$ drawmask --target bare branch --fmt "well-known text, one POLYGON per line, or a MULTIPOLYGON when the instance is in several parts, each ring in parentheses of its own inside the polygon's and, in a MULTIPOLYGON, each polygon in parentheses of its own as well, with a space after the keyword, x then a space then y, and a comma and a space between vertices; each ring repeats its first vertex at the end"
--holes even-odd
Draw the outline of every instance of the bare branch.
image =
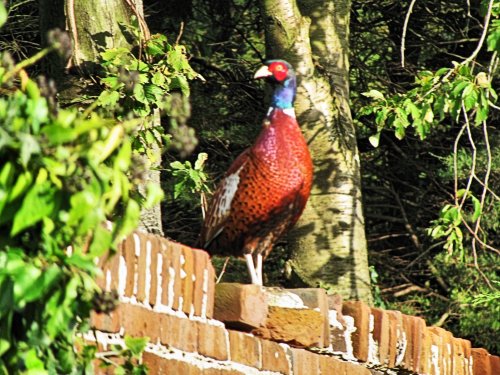
POLYGON ((403 27, 402 37, 401 48, 401 66, 404 67, 405 65, 405 45, 406 35, 409 19, 413 9, 414 5, 416 2, 416 0, 412 0, 409 7, 408 11, 406 15, 403 27))

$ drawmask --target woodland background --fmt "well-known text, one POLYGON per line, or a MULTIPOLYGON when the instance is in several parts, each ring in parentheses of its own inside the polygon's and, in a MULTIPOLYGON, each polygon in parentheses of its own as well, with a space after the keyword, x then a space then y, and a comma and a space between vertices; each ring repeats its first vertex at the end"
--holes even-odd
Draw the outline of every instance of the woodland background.
MULTIPOLYGON (((84 330, 89 309, 111 309, 114 296, 100 293, 91 282, 96 270, 88 256, 68 257, 59 250, 70 243, 82 244, 88 233, 93 233, 90 255, 98 254, 111 244, 138 224, 141 208, 154 209, 161 196, 161 224, 155 230, 185 244, 195 244, 201 223, 201 205, 236 155, 253 142, 267 108, 264 86, 250 78, 266 56, 265 32, 268 14, 266 1, 222 0, 144 1, 144 18, 152 34, 162 34, 147 46, 141 23, 131 17, 125 27, 134 41, 133 55, 115 48, 99 54, 98 67, 90 67, 94 92, 76 94, 38 77, 55 69, 54 50, 70 50, 62 34, 41 32, 48 8, 33 0, 7 2, 8 17, 0 32, 1 67, 0 144, 0 268, 0 364, 5 372, 22 362, 26 369, 46 368, 57 372, 88 365, 94 353, 92 347, 77 355, 72 348, 74 330, 84 330), (153 161, 153 170, 159 172, 164 195, 152 185, 145 186, 145 165, 153 161), (104 219, 122 217, 111 236, 98 229, 104 219), (141 93, 137 88, 144 77, 159 88, 141 93), (140 119, 158 116, 157 108, 164 114, 152 127, 144 127, 140 119), (26 314, 34 306, 43 306, 38 314, 26 314), (57 298, 48 292, 61 289, 57 298), (84 194, 68 187, 76 184, 84 194)), ((360 183, 373 304, 419 316, 497 354, 500 310, 499 274, 500 234, 500 135, 496 88, 499 82, 497 54, 500 49, 500 1, 359 1, 298 1, 298 9, 305 11, 317 3, 342 5, 348 12, 350 103, 360 161, 360 183)), ((275 249, 265 265, 266 285, 301 285, 290 270, 291 244, 285 240, 275 249)), ((227 266, 222 279, 247 281, 244 265, 233 259, 227 266)), ((130 347, 118 349, 132 364, 144 343, 129 341, 130 347)), ((328 68, 312 55, 315 70, 328 77, 328 68)), ((336 292, 334 282, 311 284, 336 292)), ((217 259, 215 264, 221 269, 225 259, 217 259)), ((342 132, 331 136, 342 139, 342 132)))

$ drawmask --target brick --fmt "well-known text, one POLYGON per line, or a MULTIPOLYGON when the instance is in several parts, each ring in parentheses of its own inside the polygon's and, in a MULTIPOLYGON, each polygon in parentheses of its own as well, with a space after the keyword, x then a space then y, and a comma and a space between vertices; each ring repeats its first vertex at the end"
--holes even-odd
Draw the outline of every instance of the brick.
POLYGON ((100 331, 112 333, 118 333, 120 330, 122 324, 121 320, 122 316, 121 312, 123 308, 120 303, 114 310, 108 313, 98 313, 94 311, 91 312, 90 323, 92 328, 100 331))
POLYGON ((192 249, 186 246, 182 246, 181 250, 182 254, 183 263, 181 267, 181 277, 182 311, 189 315, 192 309, 194 310, 193 305, 194 271, 194 257, 192 249))
POLYGON ((262 370, 267 371, 272 371, 281 373, 286 375, 290 374, 290 364, 289 359, 284 348, 280 345, 272 341, 266 340, 260 340, 262 349, 262 370))
POLYGON ((389 310, 385 312, 388 314, 389 322, 389 336, 388 367, 392 368, 399 364, 397 361, 398 355, 402 349, 402 338, 403 328, 402 317, 402 313, 398 311, 389 310))
POLYGON ((204 369, 203 374, 204 375, 247 375, 245 373, 235 369, 227 368, 221 368, 223 369, 215 368, 207 368, 209 369, 204 369))
POLYGON ((215 269, 210 261, 208 264, 208 285, 206 295, 207 299, 206 310, 206 314, 207 318, 214 318, 215 304, 215 290, 216 282, 215 269))
POLYGON ((256 338, 248 334, 232 330, 228 330, 229 336, 230 358, 231 361, 240 363, 255 368, 261 368, 260 341, 256 338))
POLYGON ((327 297, 328 305, 328 309, 331 310, 336 311, 336 316, 338 321, 343 325, 345 325, 345 322, 343 318, 342 307, 343 309, 343 299, 341 295, 337 294, 332 294, 334 295, 328 295, 327 297))
POLYGON ((103 291, 110 291, 118 289, 119 275, 119 247, 117 252, 113 252, 110 250, 104 254, 99 258, 98 267, 102 270, 102 275, 96 279, 96 282, 103 291))
POLYGON ((303 349, 290 348, 291 353, 293 372, 294 375, 302 375, 319 374, 319 357, 318 355, 303 349))
POLYGON ((489 375, 493 375, 491 367, 490 356, 487 350, 482 348, 472 348, 471 353, 473 360, 473 374, 489 375))
MULTIPOLYGON (((439 346, 439 363, 440 373, 445 374, 451 373, 452 363, 451 365, 452 355, 452 339, 453 337, 451 333, 439 327, 428 327, 426 330, 439 338, 435 339, 432 343, 439 346)), ((427 354, 430 360, 431 353, 430 352, 427 354)))
POLYGON ((161 282, 161 304, 167 306, 172 307, 174 298, 173 291, 169 289, 171 282, 172 277, 170 274, 170 268, 172 265, 172 254, 170 250, 170 242, 165 239, 159 239, 160 250, 159 255, 162 259, 161 282))
POLYGON ((228 360, 228 347, 229 347, 227 331, 222 327, 209 324, 202 322, 198 322, 198 352, 203 355, 219 360, 228 360))
POLYGON ((151 235, 149 239, 151 242, 151 257, 150 270, 149 272, 151 276, 150 284, 149 297, 149 302, 151 306, 155 306, 157 302, 158 289, 160 280, 159 281, 158 268, 158 260, 159 252, 161 247, 159 237, 151 235))
POLYGON ((203 375, 203 370, 195 365, 190 363, 175 359, 163 359, 161 365, 163 370, 165 374, 180 375, 203 375))
POLYGON ((342 311, 343 298, 337 294, 335 295, 329 295, 327 296, 329 312, 330 338, 333 352, 338 352, 347 353, 347 346, 345 332, 346 326, 346 322, 343 316, 342 311))
POLYGON ((163 322, 162 318, 163 314, 158 313, 140 306, 128 304, 123 304, 121 313, 123 325, 125 332, 125 334, 136 337, 149 337, 151 342, 155 342, 160 338, 163 322))
POLYGON ((420 368, 420 372, 425 374, 429 374, 430 373, 432 354, 431 350, 432 346, 432 337, 433 333, 427 329, 426 328, 424 335, 423 343, 422 348, 422 360, 420 368))
POLYGON ((302 300, 306 306, 312 309, 319 309, 319 311, 324 317, 323 342, 323 347, 328 347, 330 344, 330 335, 329 312, 329 304, 325 289, 319 288, 298 288, 296 289, 286 289, 290 292, 298 295, 302 300))
POLYGON ((346 366, 344 362, 336 358, 325 355, 319 355, 319 374, 324 375, 328 375, 332 374, 339 375, 350 375, 345 371, 347 371, 346 366))
POLYGON ((413 366, 413 370, 416 372, 420 372, 420 369, 423 363, 422 352, 423 347, 425 339, 426 328, 426 324, 424 319, 417 317, 413 317, 412 324, 412 332, 413 354, 413 361, 412 359, 413 366))
POLYGON ((346 362, 345 365, 345 370, 346 375, 371 375, 372 373, 366 368, 364 366, 346 362))
POLYGON ((161 314, 160 342, 164 345, 171 346, 184 351, 191 352, 196 352, 198 348, 198 328, 197 323, 186 318, 181 318, 173 315, 165 314, 161 314))
MULTIPOLYGON (((137 267, 136 271, 137 275, 137 286, 136 297, 139 302, 144 302, 146 297, 146 278, 147 256, 147 250, 148 246, 147 244, 149 236, 141 233, 137 233, 139 240, 139 256, 137 260, 137 267)), ((138 243, 136 241, 135 245, 137 250, 138 243)))
POLYGON ((453 350, 452 339, 453 341, 453 336, 451 332, 444 330, 443 339, 444 351, 443 355, 444 357, 443 362, 445 365, 444 369, 444 374, 452 374, 452 370, 453 350))
POLYGON ((256 328, 264 324, 267 317, 268 309, 266 296, 259 285, 231 283, 220 283, 216 285, 215 294, 215 299, 214 318, 224 322, 227 326, 244 330, 249 330, 252 328, 256 328))
MULTIPOLYGON (((203 310, 202 312, 203 304, 203 297, 205 293, 204 290, 205 279, 209 277, 207 268, 210 263, 209 256, 205 251, 197 249, 193 249, 194 263, 194 277, 195 275, 193 296, 194 314, 196 316, 203 316, 203 310)), ((205 282, 209 283, 214 281, 209 279, 205 282)))
POLYGON ((366 362, 368 359, 368 355, 370 315, 370 308, 364 303, 360 301, 348 301, 343 303, 342 313, 353 317, 356 330, 352 335, 354 356, 361 361, 366 362))
POLYGON ((458 339, 462 347, 464 355, 464 373, 467 375, 472 375, 473 373, 473 369, 471 363, 472 362, 471 343, 469 340, 458 338, 460 339, 458 339))
POLYGON ((430 375, 435 375, 439 374, 443 372, 442 367, 442 340, 437 332, 434 330, 427 329, 426 346, 427 344, 429 348, 429 353, 427 359, 427 365, 426 363, 427 370, 430 375))
POLYGON ((182 250, 181 245, 171 242, 169 247, 170 251, 171 259, 170 267, 174 270, 174 275, 170 277, 169 282, 173 282, 173 303, 172 308, 175 310, 179 310, 180 306, 180 302, 182 297, 182 291, 181 268, 181 258, 182 250))
POLYGON ((133 295, 134 287, 135 283, 136 261, 135 250, 134 237, 133 239, 134 234, 132 234, 126 238, 123 245, 123 251, 126 264, 127 275, 126 276, 125 292, 125 296, 129 297, 133 295))
POLYGON ((500 374, 500 357, 498 356, 490 355, 490 359, 491 373, 494 374, 500 374))
POLYGON ((403 331, 404 330, 407 342, 406 350, 404 355, 403 364, 403 368, 412 371, 413 367, 413 356, 414 352, 413 343, 413 316, 402 314, 403 327, 403 331))
POLYGON ((101 274, 95 279, 96 283, 102 291, 106 291, 106 268, 107 270, 106 264, 106 260, 107 254, 105 254, 97 258, 97 267, 101 270, 101 274))
POLYGON ((275 341, 286 343, 293 346, 302 347, 321 347, 323 343, 323 336, 324 318, 322 314, 316 310, 291 308, 271 306, 268 309, 268 314, 264 326, 255 329, 251 332, 257 336, 275 341))
POLYGON ((166 361, 167 360, 163 358, 156 355, 152 353, 146 352, 144 352, 142 356, 143 363, 148 367, 148 373, 150 374, 167 375, 165 368, 164 370, 164 365, 165 364, 161 363, 166 361))
POLYGON ((466 363, 464 355, 463 347, 461 342, 459 338, 455 338, 452 340, 453 346, 453 355, 452 370, 452 374, 457 375, 464 375, 467 373, 465 367, 465 363, 466 363))
POLYGON ((384 310, 376 308, 371 308, 371 313, 374 317, 374 321, 373 338, 377 342, 378 350, 378 358, 381 364, 387 364, 389 361, 389 321, 388 313, 384 310))

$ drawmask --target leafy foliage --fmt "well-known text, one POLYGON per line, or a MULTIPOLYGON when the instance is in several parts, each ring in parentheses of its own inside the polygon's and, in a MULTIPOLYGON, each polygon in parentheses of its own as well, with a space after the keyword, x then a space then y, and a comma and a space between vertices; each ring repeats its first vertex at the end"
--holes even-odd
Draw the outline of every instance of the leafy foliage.
POLYGON ((165 109, 165 93, 178 89, 188 98, 190 91, 188 81, 200 76, 191 67, 187 59, 185 47, 181 45, 172 45, 168 43, 166 36, 157 33, 144 43, 144 56, 138 57, 126 48, 116 48, 107 50, 101 53, 102 65, 107 73, 100 81, 105 87, 98 99, 98 104, 102 106, 111 106, 115 111, 117 107, 123 109, 124 113, 132 112, 138 117, 151 115, 153 108, 165 109))
MULTIPOLYGON (((49 47, 27 61, 0 65, 0 121, 3 125, 0 130, 0 374, 17 372, 38 373, 80 373, 89 368, 93 355, 93 349, 85 346, 79 351, 75 351, 75 335, 88 330, 86 322, 99 289, 95 281, 101 272, 93 260, 112 248, 137 226, 141 204, 158 204, 156 197, 143 197, 136 191, 137 177, 141 175, 140 166, 135 163, 131 137, 140 122, 134 119, 120 121, 93 113, 83 115, 75 109, 61 109, 51 106, 46 87, 40 86, 30 79, 23 69, 56 47, 49 47), (20 78, 20 87, 15 86, 15 78, 20 78)), ((12 61, 4 51, 2 61, 12 61)), ((0 3, 0 14, 6 10, 0 3)))
POLYGON ((498 258, 500 242, 497 234, 499 211, 499 153, 497 149, 499 134, 492 125, 498 121, 497 93, 494 88, 498 86, 497 58, 499 1, 483 1, 464 12, 461 2, 417 2, 405 25, 398 15, 408 13, 408 2, 388 1, 379 4, 354 2, 353 39, 354 43, 353 98, 361 127, 360 134, 367 137, 368 146, 363 154, 367 230, 371 248, 370 257, 380 276, 382 297, 389 306, 424 316, 432 323, 445 326, 457 335, 468 336, 478 345, 484 345, 494 352, 498 350, 498 342, 490 328, 498 325, 489 317, 497 315, 500 304, 496 298, 482 299, 480 308, 472 302, 475 295, 495 295, 498 289, 498 258), (490 24, 483 27, 484 18, 490 11, 490 24), (403 54, 406 58, 404 68, 400 62, 403 54), (401 35, 406 26, 406 39, 401 35))
POLYGON ((144 349, 149 341, 149 337, 141 338, 133 337, 126 335, 124 339, 125 348, 120 345, 111 345, 110 350, 104 353, 98 353, 97 358, 102 361, 100 367, 105 369, 110 367, 114 369, 114 374, 121 375, 129 374, 134 375, 143 375, 148 373, 147 368, 144 364, 140 363, 144 349), (120 359, 124 362, 123 365, 118 365, 116 359, 120 359))

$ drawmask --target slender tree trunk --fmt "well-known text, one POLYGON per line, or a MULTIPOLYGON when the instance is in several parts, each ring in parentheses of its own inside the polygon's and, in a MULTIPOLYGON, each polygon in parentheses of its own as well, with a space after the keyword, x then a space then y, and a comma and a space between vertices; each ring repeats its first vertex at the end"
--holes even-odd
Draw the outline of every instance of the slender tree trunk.
POLYGON ((312 286, 321 286, 338 293, 349 299, 359 299, 371 303, 371 297, 367 250, 361 201, 361 185, 359 160, 354 127, 349 106, 349 88, 348 37, 350 0, 325 1, 319 0, 261 0, 262 11, 266 32, 267 56, 271 58, 285 58, 295 66, 299 79, 296 109, 312 154, 315 169, 313 190, 307 206, 299 222, 290 235, 291 259, 289 264, 295 277, 301 283, 312 286))
MULTIPOLYGON (((132 50, 137 42, 124 25, 130 25, 132 15, 137 17, 144 38, 149 38, 149 31, 143 17, 143 0, 108 0, 104 2, 100 0, 39 0, 40 10, 40 23, 42 42, 46 44, 46 36, 48 31, 56 27, 68 31, 72 41, 72 55, 70 61, 62 61, 59 57, 54 55, 49 58, 45 65, 47 74, 57 81, 61 103, 66 104, 85 95, 97 95, 98 89, 89 78, 88 73, 95 73, 100 52, 110 48, 124 47, 132 50)), ((152 208, 141 212, 140 228, 146 231, 163 235, 160 204, 152 208)), ((160 183, 160 173, 157 167, 161 166, 161 151, 159 147, 156 151, 157 156, 153 164, 145 155, 141 156, 146 167, 146 182, 160 183)), ((159 113, 155 113, 153 121, 159 123, 160 119, 159 113)), ((139 192, 144 193, 145 187, 139 185, 139 192)))

